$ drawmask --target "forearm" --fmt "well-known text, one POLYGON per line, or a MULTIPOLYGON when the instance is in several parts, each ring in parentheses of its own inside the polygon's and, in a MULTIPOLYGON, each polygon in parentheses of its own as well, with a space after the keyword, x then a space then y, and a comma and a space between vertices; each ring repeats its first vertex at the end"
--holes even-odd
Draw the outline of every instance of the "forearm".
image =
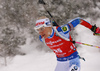
POLYGON ((88 22, 82 19, 79 19, 82 21, 79 23, 87 28, 91 29, 92 27, 92 25, 88 22))
POLYGON ((95 24, 94 26, 92 25, 88 22, 83 19, 78 17, 79 18, 76 18, 72 20, 69 22, 68 23, 69 27, 70 25, 70 30, 71 30, 79 24, 80 24, 91 30, 92 32, 96 33, 100 33, 100 28, 98 26, 97 28, 95 24))

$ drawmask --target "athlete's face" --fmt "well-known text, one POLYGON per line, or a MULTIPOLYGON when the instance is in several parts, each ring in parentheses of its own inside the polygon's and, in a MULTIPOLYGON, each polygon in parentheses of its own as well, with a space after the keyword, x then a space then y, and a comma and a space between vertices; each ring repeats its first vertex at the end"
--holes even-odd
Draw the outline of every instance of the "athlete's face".
POLYGON ((52 28, 50 27, 42 27, 38 29, 40 35, 46 39, 46 38, 50 36, 52 32, 52 28))

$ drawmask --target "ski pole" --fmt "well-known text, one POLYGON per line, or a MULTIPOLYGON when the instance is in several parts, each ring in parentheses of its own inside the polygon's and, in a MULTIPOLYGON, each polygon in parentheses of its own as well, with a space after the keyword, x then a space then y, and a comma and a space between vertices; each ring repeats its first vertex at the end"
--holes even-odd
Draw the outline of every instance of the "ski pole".
MULTIPOLYGON (((42 0, 39 0, 38 2, 43 5, 44 8, 52 19, 53 21, 53 26, 59 26, 56 22, 52 15, 51 14, 47 9, 46 7, 46 3, 42 0)), ((81 44, 94 47, 99 48, 100 48, 100 47, 88 44, 79 42, 74 41, 76 42, 74 43, 81 44)), ((68 41, 71 41, 69 39, 65 39, 65 37, 61 36, 58 31, 56 31, 55 27, 53 27, 58 35, 62 38, 68 41)), ((96 33, 95 35, 97 35, 96 33)), ((71 42, 73 42, 72 40, 71 42)))
POLYGON ((100 34, 95 33, 92 35, 100 36, 100 34))
POLYGON ((42 0, 39 0, 38 3, 42 4, 44 8, 47 12, 53 21, 53 26, 59 26, 56 22, 52 15, 51 14, 47 9, 46 7, 46 3, 42 0))
POLYGON ((99 46, 92 45, 84 43, 78 42, 75 41, 75 43, 84 45, 88 46, 97 47, 95 48, 100 48, 99 46))
POLYGON ((43 5, 44 8, 52 19, 53 20, 52 25, 53 23, 53 27, 52 27, 59 36, 64 39, 68 41, 71 41, 69 39, 62 36, 57 30, 55 26, 59 26, 56 22, 52 15, 51 14, 47 9, 46 7, 46 3, 42 0, 39 0, 39 3, 43 5))

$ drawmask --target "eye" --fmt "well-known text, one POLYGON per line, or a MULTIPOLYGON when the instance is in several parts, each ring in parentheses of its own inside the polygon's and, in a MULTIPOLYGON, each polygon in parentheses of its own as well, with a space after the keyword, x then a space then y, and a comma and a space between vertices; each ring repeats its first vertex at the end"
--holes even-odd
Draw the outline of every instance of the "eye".
POLYGON ((39 32, 43 32, 45 28, 43 27, 41 28, 36 30, 39 32))
POLYGON ((45 29, 43 28, 39 29, 42 31, 45 29))

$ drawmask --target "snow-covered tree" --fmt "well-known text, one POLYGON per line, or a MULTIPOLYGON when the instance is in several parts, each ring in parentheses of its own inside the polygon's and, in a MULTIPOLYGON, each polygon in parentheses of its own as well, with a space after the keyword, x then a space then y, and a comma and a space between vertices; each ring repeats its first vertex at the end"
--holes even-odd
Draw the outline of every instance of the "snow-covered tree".
MULTIPOLYGON (((28 39, 24 36, 26 35, 25 32, 26 32, 31 35, 30 37, 32 38, 32 42, 30 43, 37 41, 38 41, 38 36, 37 36, 38 34, 34 31, 35 21, 37 17, 45 15, 46 16, 50 18, 49 16, 43 7, 43 6, 38 3, 38 0, 0 0, 0 35, 1 33, 0 38, 0 40, 5 48, 5 44, 7 48, 8 47, 12 48, 12 52, 14 49, 11 47, 19 47, 19 46, 22 41, 24 44, 26 39, 28 39), (25 34, 22 38, 21 34, 25 34)), ((95 20, 100 17, 100 11, 99 13, 100 7, 100 0, 43 0, 49 5, 46 5, 47 8, 54 17, 58 24, 60 25, 65 24, 72 19, 78 17, 86 18, 89 17, 93 19, 94 20, 95 20)), ((42 45, 39 41, 39 48, 38 46, 39 50, 42 46, 43 48, 43 43, 42 45)), ((77 35, 77 33, 71 34, 75 37, 74 35, 77 35)), ((45 47, 44 49, 46 49, 45 47)))

